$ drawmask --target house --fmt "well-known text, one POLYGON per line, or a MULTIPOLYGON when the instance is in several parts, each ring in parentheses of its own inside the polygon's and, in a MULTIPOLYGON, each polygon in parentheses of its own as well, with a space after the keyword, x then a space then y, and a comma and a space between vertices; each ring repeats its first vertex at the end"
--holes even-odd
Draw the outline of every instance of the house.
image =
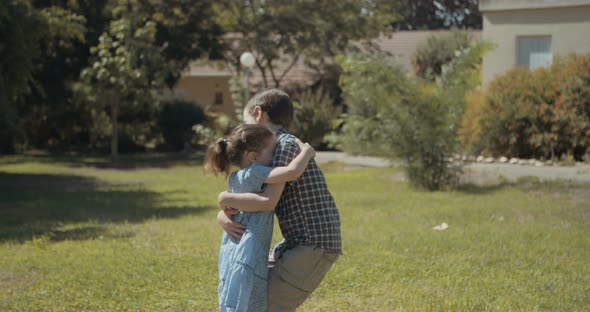
POLYGON ((523 66, 533 69, 551 64, 555 56, 573 53, 583 54, 590 53, 590 0, 480 0, 479 9, 483 15, 483 28, 482 39, 496 44, 496 48, 483 57, 483 64, 482 77, 484 86, 496 77, 515 66, 523 66))
MULTIPOLYGON (((414 70, 412 63, 412 59, 415 52, 420 45, 426 42, 429 37, 436 36, 444 36, 449 34, 453 31, 447 30, 420 30, 416 31, 398 31, 389 36, 381 36, 374 41, 381 51, 385 52, 393 57, 398 64, 400 64, 403 69, 409 72, 414 70)), ((479 40, 481 36, 481 31, 477 30, 467 30, 474 40, 479 40)))
MULTIPOLYGON (((235 110, 231 96, 229 82, 233 74, 233 68, 215 66, 198 62, 193 62, 189 66, 175 87, 175 95, 191 100, 205 107, 210 111, 231 115, 235 110)), ((376 47, 396 60, 408 72, 413 70, 411 61, 415 50, 431 36, 446 35, 451 31, 445 30, 436 30, 434 31, 398 31, 389 36, 383 35, 373 40, 376 47)), ((321 78, 321 73, 309 68, 301 60, 294 65, 281 82, 281 86, 289 89, 304 88, 314 84, 321 78)), ((250 93, 253 94, 264 88, 263 77, 258 69, 254 68, 249 78, 250 93)), ((477 30, 469 30, 473 37, 478 40, 481 36, 481 32, 477 30)), ((282 72, 282 68, 286 68, 288 64, 279 64, 277 72, 282 72)), ((269 85, 274 86, 269 78, 269 85)))
POLYGON ((227 68, 217 67, 211 64, 204 64, 197 62, 192 62, 177 83, 174 89, 174 96, 183 98, 194 102, 210 111, 230 115, 234 113, 234 108, 229 86, 229 82, 232 77, 232 73, 227 68))

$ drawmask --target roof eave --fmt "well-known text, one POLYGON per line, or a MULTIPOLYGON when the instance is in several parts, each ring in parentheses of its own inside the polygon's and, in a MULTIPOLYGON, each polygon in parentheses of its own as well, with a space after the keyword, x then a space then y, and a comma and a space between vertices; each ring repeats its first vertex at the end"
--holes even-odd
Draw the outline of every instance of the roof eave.
POLYGON ((590 0, 539 0, 535 1, 527 0, 480 0, 479 7, 480 12, 485 13, 485 12, 504 11, 532 9, 563 8, 565 7, 590 6, 590 0))

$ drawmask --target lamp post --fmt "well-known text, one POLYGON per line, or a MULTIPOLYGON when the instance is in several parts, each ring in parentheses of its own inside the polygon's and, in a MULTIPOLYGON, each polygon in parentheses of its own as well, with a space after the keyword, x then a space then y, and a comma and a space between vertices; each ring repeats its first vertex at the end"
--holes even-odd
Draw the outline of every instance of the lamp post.
POLYGON ((249 52, 245 52, 241 54, 240 58, 240 62, 243 67, 244 65, 246 76, 246 86, 245 99, 244 104, 247 103, 250 93, 249 79, 250 79, 251 68, 255 65, 256 60, 253 54, 249 52))

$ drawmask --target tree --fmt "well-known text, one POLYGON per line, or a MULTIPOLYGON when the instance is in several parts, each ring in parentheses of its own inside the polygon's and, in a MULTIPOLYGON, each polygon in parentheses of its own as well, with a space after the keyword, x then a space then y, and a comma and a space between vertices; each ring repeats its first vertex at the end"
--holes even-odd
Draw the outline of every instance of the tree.
POLYGON ((482 18, 478 6, 479 0, 467 0, 463 1, 455 0, 438 0, 434 1, 428 0, 401 0, 398 9, 401 16, 399 21, 395 22, 393 25, 396 30, 438 29, 463 28, 467 28, 482 29, 482 18))
MULTIPOLYGON (((139 19, 151 20, 155 23, 155 43, 166 62, 153 65, 166 67, 164 74, 167 87, 173 86, 183 70, 191 60, 204 56, 221 58, 220 45, 216 40, 223 30, 212 21, 211 1, 161 0, 131 0, 127 2, 115 0, 34 0, 28 1, 20 0, 32 4, 29 8, 40 20, 43 26, 36 31, 37 41, 27 41, 37 44, 37 48, 29 48, 22 55, 32 52, 36 52, 29 78, 19 99, 19 105, 13 104, 18 116, 14 122, 23 143, 42 148, 54 148, 96 146, 90 143, 97 127, 92 129, 87 126, 102 124, 101 117, 105 114, 86 102, 86 95, 76 93, 72 86, 81 86, 77 82, 83 69, 89 66, 90 59, 96 57, 90 53, 90 49, 98 45, 100 36, 107 30, 111 22, 121 16, 121 5, 131 4, 135 16, 139 19)), ((134 105, 134 111, 124 110, 119 120, 124 123, 127 132, 129 123, 137 124, 136 129, 155 129, 155 118, 153 107, 134 105)), ((143 134, 149 135, 156 132, 149 130, 143 134)))
POLYGON ((412 62, 415 67, 417 75, 422 78, 433 80, 441 75, 443 66, 449 63, 456 57, 456 53, 466 48, 472 43, 473 39, 470 33, 463 31, 455 31, 447 35, 431 35, 425 42, 418 46, 413 57, 412 62))
POLYGON ((256 66, 262 75, 264 87, 278 87, 289 72, 298 62, 303 61, 311 68, 321 70, 326 62, 349 47, 349 42, 355 40, 370 39, 390 30, 390 25, 394 20, 392 1, 340 1, 336 0, 320 1, 287 1, 276 0, 264 1, 225 0, 216 2, 215 9, 218 23, 231 35, 224 37, 224 43, 227 50, 226 59, 234 68, 240 69, 239 56, 246 51, 252 52, 256 58, 256 66))
POLYGON ((214 20, 212 4, 215 2, 210 0, 200 1, 174 0, 143 0, 137 2, 136 13, 153 21, 156 25, 155 39, 154 44, 160 48, 164 59, 169 63, 165 77, 167 86, 172 88, 180 77, 182 72, 190 62, 203 57, 210 59, 223 59, 223 48, 218 38, 223 34, 223 29, 214 20))
POLYGON ((10 153, 14 151, 14 137, 16 133, 17 116, 15 107, 16 99, 26 92, 34 65, 33 61, 39 52, 39 42, 44 27, 42 17, 26 2, 14 0, 0 1, 0 153, 10 153))
POLYGON ((79 74, 87 59, 81 48, 85 45, 87 30, 85 17, 76 13, 65 7, 57 6, 36 7, 37 12, 43 19, 45 25, 40 40, 39 55, 35 59, 35 64, 29 83, 29 91, 22 98, 18 106, 19 124, 23 137, 24 143, 39 147, 52 147, 78 139, 75 134, 84 128, 84 121, 79 118, 81 111, 70 102, 72 94, 70 85, 79 78, 79 74))
POLYGON ((99 43, 91 49, 91 62, 82 74, 82 78, 88 85, 84 88, 80 86, 79 90, 92 90, 99 108, 107 106, 110 108, 111 155, 116 156, 118 152, 118 124, 121 120, 121 113, 132 111, 136 114, 141 111, 155 118, 154 112, 158 101, 156 95, 165 86, 172 87, 189 61, 205 55, 213 57, 221 55, 217 38, 221 33, 221 28, 211 21, 211 3, 207 1, 194 2, 181 0, 166 1, 160 0, 121 0, 115 2, 111 9, 112 17, 108 27, 99 38, 99 43))
POLYGON ((91 49, 92 59, 91 65, 82 72, 81 77, 94 88, 92 92, 98 104, 110 107, 111 131, 111 156, 118 157, 118 148, 119 116, 121 108, 153 102, 154 92, 160 89, 163 85, 168 64, 163 57, 161 48, 155 45, 156 23, 150 20, 145 20, 134 13, 131 3, 121 3, 115 9, 115 14, 118 18, 110 22, 108 29, 99 37, 99 44, 91 49))

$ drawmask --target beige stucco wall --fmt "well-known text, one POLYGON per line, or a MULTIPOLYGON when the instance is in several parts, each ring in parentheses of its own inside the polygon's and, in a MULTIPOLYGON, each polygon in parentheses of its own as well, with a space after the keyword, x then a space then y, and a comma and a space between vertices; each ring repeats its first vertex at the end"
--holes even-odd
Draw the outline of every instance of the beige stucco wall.
POLYGON ((517 36, 551 36, 551 47, 553 56, 560 55, 566 55, 573 52, 580 53, 590 53, 590 6, 578 6, 574 7, 497 11, 483 12, 483 31, 482 38, 495 44, 495 49, 483 57, 483 82, 485 86, 496 76, 515 66, 516 62, 516 52, 517 36))
POLYGON ((479 0, 479 8, 481 12, 496 11, 501 11, 521 9, 534 9, 547 8, 568 7, 577 6, 590 5, 590 0, 479 0))
POLYGON ((230 77, 213 77, 209 76, 199 77, 190 76, 186 77, 182 77, 177 83, 175 90, 176 95, 194 101, 210 111, 224 113, 230 116, 234 115, 234 109, 230 91, 229 88, 229 81, 230 77), (215 92, 222 92, 223 96, 223 105, 215 105, 215 92))

